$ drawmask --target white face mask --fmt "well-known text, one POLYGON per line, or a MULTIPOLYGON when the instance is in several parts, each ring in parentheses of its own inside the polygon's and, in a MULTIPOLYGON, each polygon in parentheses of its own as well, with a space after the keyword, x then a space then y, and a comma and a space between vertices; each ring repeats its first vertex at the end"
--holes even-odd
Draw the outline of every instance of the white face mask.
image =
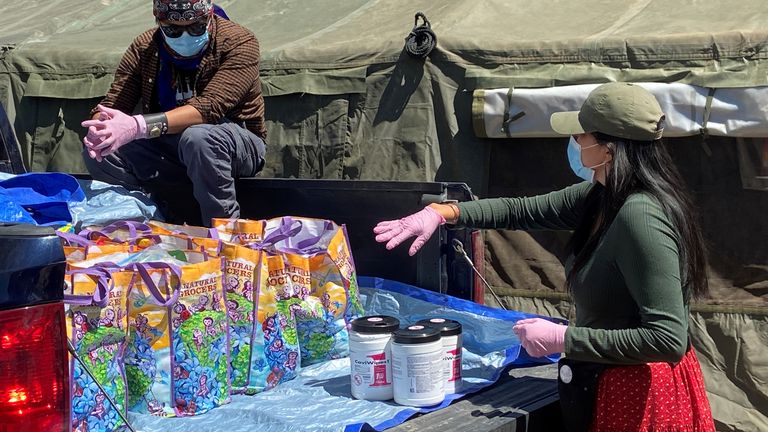
POLYGON ((589 167, 584 166, 581 157, 581 150, 588 149, 598 146, 600 144, 596 144, 582 148, 572 135, 568 145, 567 152, 570 166, 575 175, 593 184, 594 180, 595 168, 605 165, 608 161, 589 167))

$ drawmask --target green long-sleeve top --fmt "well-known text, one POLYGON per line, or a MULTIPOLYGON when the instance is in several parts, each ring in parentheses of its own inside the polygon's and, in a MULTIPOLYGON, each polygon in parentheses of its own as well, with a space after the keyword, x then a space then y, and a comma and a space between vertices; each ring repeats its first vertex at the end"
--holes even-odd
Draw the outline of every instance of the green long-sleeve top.
MULTIPOLYGON (((577 360, 616 364, 636 364, 650 362, 678 362, 687 350, 688 311, 682 295, 678 242, 675 230, 656 199, 647 194, 638 193, 630 196, 623 205, 591 256, 572 282, 572 294, 576 309, 575 323, 571 323, 565 335, 565 356, 577 360)), ((528 230, 575 230, 578 223, 585 199, 592 185, 586 182, 540 196, 520 198, 498 198, 459 203, 460 215, 456 225, 471 227, 528 230)))

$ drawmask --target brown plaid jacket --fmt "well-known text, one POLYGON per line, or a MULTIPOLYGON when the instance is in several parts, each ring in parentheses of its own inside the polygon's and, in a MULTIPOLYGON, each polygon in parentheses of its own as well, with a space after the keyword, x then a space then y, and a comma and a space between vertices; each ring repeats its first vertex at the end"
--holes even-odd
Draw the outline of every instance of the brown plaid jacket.
MULTIPOLYGON (((245 124, 246 128, 263 138, 267 137, 264 119, 264 103, 259 76, 259 64, 260 54, 258 41, 249 30, 233 22, 215 16, 210 35, 210 44, 200 63, 196 80, 196 96, 188 100, 187 104, 195 107, 201 114, 206 123, 216 124, 224 117, 234 122, 245 124)), ((158 44, 162 38, 158 28, 153 28, 135 38, 120 62, 115 73, 115 78, 102 104, 130 114, 141 100, 142 113, 151 113, 153 97, 159 66, 158 44)))

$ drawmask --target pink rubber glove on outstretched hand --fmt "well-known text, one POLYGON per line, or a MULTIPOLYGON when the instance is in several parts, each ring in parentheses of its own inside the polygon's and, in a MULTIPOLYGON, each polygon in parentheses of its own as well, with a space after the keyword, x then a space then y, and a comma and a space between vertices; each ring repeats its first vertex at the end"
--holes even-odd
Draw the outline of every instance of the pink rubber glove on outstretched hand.
POLYGON ((389 251, 397 246, 405 240, 411 237, 416 237, 409 250, 409 255, 413 256, 426 242, 438 227, 446 222, 443 216, 430 207, 426 207, 420 211, 399 220, 382 221, 377 224, 372 231, 377 235, 375 238, 377 242, 387 242, 386 247, 389 251))
POLYGON ((127 143, 137 139, 147 137, 146 124, 142 115, 130 116, 120 111, 100 105, 97 106, 100 112, 100 118, 95 120, 88 120, 81 123, 82 126, 89 129, 88 134, 84 140, 84 144, 88 147, 90 155, 98 160, 114 152, 127 143))
POLYGON ((568 326, 559 324, 540 318, 531 318, 518 321, 513 327, 513 330, 521 341, 523 348, 533 357, 540 357, 552 354, 564 352, 564 338, 568 326))

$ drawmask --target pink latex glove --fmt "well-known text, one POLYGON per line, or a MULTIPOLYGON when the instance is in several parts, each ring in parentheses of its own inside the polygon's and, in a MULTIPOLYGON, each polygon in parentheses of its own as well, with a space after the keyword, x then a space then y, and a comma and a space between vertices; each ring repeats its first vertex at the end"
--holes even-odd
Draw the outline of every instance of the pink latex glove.
POLYGON ((533 357, 540 357, 552 354, 564 352, 564 338, 568 326, 559 324, 540 318, 530 318, 517 321, 513 328, 513 330, 521 341, 523 348, 533 357))
POLYGON ((377 242, 387 242, 386 247, 389 251, 397 246, 405 240, 414 236, 416 237, 409 250, 409 255, 412 256, 424 245, 438 227, 446 222, 443 216, 430 207, 426 207, 420 211, 398 220, 382 221, 377 224, 372 231, 377 235, 375 238, 377 242))
POLYGON ((98 105, 100 114, 98 119, 85 121, 80 124, 88 129, 88 134, 84 139, 84 143, 88 149, 89 155, 99 161, 104 157, 114 152, 127 143, 137 139, 147 137, 147 125, 142 115, 130 116, 118 110, 98 105))
MULTIPOLYGON (((88 126, 88 131, 86 135, 83 140, 83 142, 88 149, 88 153, 91 158, 96 159, 100 162, 101 158, 100 152, 91 149, 93 147, 100 144, 105 139, 98 135, 97 131, 104 128, 103 122, 95 125, 88 126)), ((110 117, 104 112, 99 112, 98 120, 102 121, 107 119, 110 117)))

